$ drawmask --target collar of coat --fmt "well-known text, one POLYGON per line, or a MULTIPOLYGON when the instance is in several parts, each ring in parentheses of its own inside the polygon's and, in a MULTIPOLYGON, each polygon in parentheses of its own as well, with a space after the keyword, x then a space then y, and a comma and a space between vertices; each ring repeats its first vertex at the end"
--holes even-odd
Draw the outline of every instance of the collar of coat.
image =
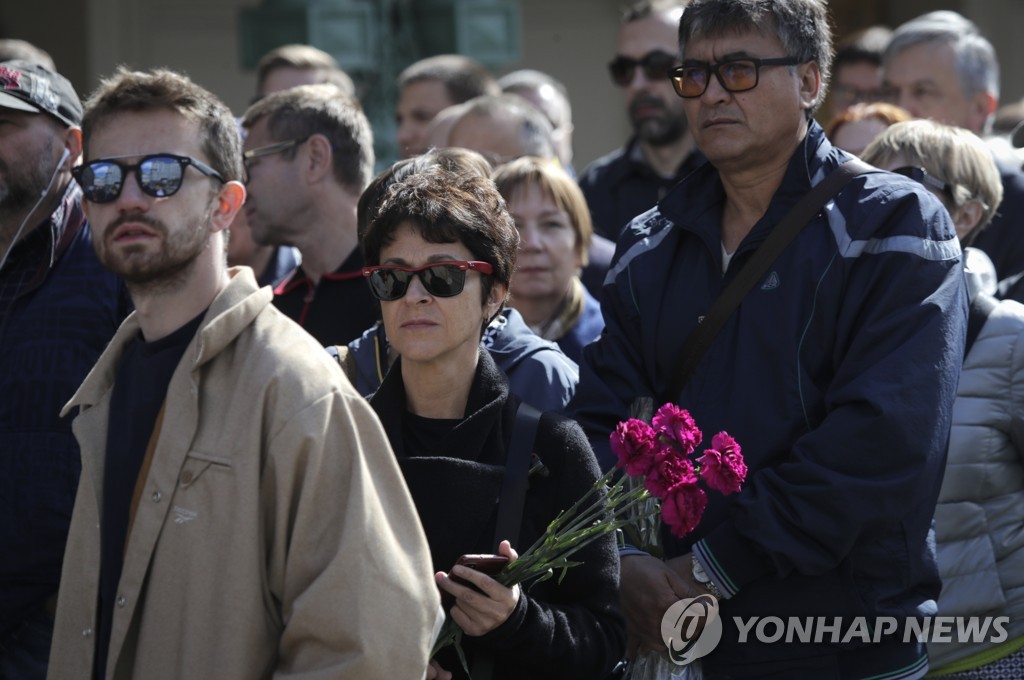
MULTIPOLYGON (((421 454, 448 456, 499 465, 504 465, 504 446, 487 446, 488 440, 502 442, 506 440, 504 418, 499 416, 509 398, 507 378, 496 365, 488 352, 481 348, 478 363, 469 394, 464 418, 456 427, 438 442, 433 452, 417 452, 421 454), (493 460, 489 458, 488 453, 498 454, 493 460)), ((397 457, 410 455, 404 451, 403 422, 406 414, 406 396, 399 357, 395 362, 378 390, 371 398, 371 405, 377 411, 397 457)))
MULTIPOLYGON (((258 288, 252 270, 246 267, 229 269, 230 281, 211 303, 197 332, 185 352, 182 361, 191 361, 191 370, 195 371, 222 351, 272 302, 273 294, 269 288, 258 288)), ((62 417, 76 407, 86 408, 96 404, 105 393, 111 389, 115 376, 118 360, 127 345, 139 331, 137 312, 133 312, 122 324, 108 346, 75 394, 60 412, 62 417)))

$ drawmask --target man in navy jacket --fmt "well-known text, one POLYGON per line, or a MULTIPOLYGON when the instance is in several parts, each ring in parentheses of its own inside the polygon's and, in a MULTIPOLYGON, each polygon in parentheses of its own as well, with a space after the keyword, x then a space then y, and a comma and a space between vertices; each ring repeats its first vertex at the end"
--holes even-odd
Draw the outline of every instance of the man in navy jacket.
POLYGON ((80 453, 68 418, 60 418, 60 411, 94 364, 127 313, 130 302, 121 280, 101 267, 92 246, 94 236, 81 208, 82 193, 69 172, 81 153, 81 103, 69 81, 43 66, 23 61, 0 63, 0 556, 0 678, 40 679, 45 678, 63 555, 80 471, 80 453))
POLYGON ((760 641, 752 631, 743 643, 737 623, 754 617, 840 617, 848 628, 856 617, 902 619, 933 615, 939 583, 928 533, 943 469, 951 411, 963 349, 966 302, 959 245, 949 215, 928 191, 899 175, 871 171, 855 178, 805 226, 732 314, 680 394, 666 394, 683 344, 721 292, 799 199, 849 156, 831 145, 810 115, 825 96, 832 50, 824 0, 692 0, 682 15, 679 32, 683 63, 675 78, 696 143, 710 163, 684 180, 652 210, 634 219, 621 238, 604 290, 605 335, 584 350, 580 384, 569 410, 581 421, 605 467, 612 465, 607 435, 639 396, 674 402, 690 410, 707 438, 725 429, 740 442, 750 472, 737 495, 709 494, 709 505, 695 531, 683 540, 667 540, 666 563, 634 550, 622 556, 622 600, 634 649, 663 649, 660 618, 675 600, 709 592, 721 596, 722 642, 704 661, 706 677, 755 678, 831 677, 919 678, 928 671, 924 645, 901 635, 833 642, 828 631, 820 644, 760 641))

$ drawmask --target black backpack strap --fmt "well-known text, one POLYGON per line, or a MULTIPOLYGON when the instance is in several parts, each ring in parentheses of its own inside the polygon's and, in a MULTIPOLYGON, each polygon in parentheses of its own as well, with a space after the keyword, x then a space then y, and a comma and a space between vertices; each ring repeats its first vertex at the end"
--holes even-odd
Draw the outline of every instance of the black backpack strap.
POLYGON ((985 293, 979 292, 971 303, 969 309, 969 314, 964 354, 965 359, 985 324, 988 318, 998 305, 998 300, 994 297, 985 293))
POLYGON ((675 402, 705 353, 732 313, 752 287, 760 280, 764 273, 791 241, 844 186, 857 175, 876 169, 866 163, 855 158, 838 166, 808 192, 786 214, 764 242, 742 268, 726 288, 721 292, 704 318, 686 340, 675 368, 666 397, 668 401, 675 402))
POLYGON ((532 451, 542 412, 524 402, 520 402, 515 417, 513 433, 506 457, 504 478, 500 494, 494 541, 495 552, 501 540, 517 541, 522 518, 526 492, 528 485, 528 475, 532 451))
MULTIPOLYGON (((540 411, 525 402, 520 402, 515 417, 512 438, 506 455, 505 470, 499 501, 494 541, 494 550, 496 554, 499 542, 507 539, 514 543, 517 541, 522 520, 532 450, 535 441, 541 415, 540 411)), ((475 655, 470 676, 474 680, 490 680, 494 671, 494 658, 492 654, 481 651, 475 655)))

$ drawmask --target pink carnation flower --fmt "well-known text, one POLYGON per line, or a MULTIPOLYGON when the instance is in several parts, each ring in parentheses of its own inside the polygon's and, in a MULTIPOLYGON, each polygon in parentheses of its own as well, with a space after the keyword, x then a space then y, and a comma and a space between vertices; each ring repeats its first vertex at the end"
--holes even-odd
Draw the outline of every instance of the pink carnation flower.
POLYGON ((616 467, 625 468, 626 473, 631 476, 645 476, 655 464, 659 446, 655 431, 650 425, 643 421, 632 418, 624 422, 620 422, 610 436, 610 443, 611 449, 618 459, 616 467))
POLYGON ((667 403, 658 409, 652 420, 653 425, 655 430, 678 444, 685 456, 691 454, 702 441, 702 434, 688 411, 680 408, 671 403, 667 403))
POLYGON ((662 501, 662 518, 674 536, 682 538, 688 534, 699 524, 707 503, 707 494, 695 484, 683 484, 675 487, 662 501))
POLYGON ((679 454, 673 445, 663 445, 657 456, 657 462, 648 473, 644 481, 645 488, 653 495, 659 498, 663 498, 670 493, 672 489, 681 484, 696 484, 698 480, 695 470, 689 459, 679 454))
POLYGON ((729 435, 725 432, 721 432, 713 437, 712 445, 698 460, 701 465, 700 476, 710 488, 727 495, 739 491, 746 476, 747 470, 739 444, 729 435))

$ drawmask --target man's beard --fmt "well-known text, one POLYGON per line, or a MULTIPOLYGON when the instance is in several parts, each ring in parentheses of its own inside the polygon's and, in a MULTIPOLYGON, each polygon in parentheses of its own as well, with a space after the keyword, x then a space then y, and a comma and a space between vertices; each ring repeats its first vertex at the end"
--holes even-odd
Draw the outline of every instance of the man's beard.
POLYGON ((174 292, 185 285, 198 257, 210 244, 209 224, 213 209, 212 205, 204 216, 172 234, 162 221, 137 213, 122 215, 104 230, 102 247, 96 244, 97 256, 106 268, 123 279, 132 293, 174 292), (124 223, 134 223, 145 225, 158 234, 162 241, 160 249, 153 254, 146 251, 150 244, 122 247, 118 255, 113 255, 106 242, 107 236, 124 223))
POLYGON ((684 114, 673 115, 659 98, 640 96, 631 103, 629 109, 629 114, 635 133, 641 140, 654 147, 667 146, 680 140, 685 134, 688 128, 686 119, 684 114), (648 116, 637 120, 636 109, 655 107, 662 111, 662 115, 655 117, 648 116))
POLYGON ((0 227, 11 219, 22 215, 38 201, 48 186, 54 169, 52 160, 54 143, 52 139, 47 139, 45 146, 32 162, 25 163, 23 167, 13 168, 0 159, 0 227))

